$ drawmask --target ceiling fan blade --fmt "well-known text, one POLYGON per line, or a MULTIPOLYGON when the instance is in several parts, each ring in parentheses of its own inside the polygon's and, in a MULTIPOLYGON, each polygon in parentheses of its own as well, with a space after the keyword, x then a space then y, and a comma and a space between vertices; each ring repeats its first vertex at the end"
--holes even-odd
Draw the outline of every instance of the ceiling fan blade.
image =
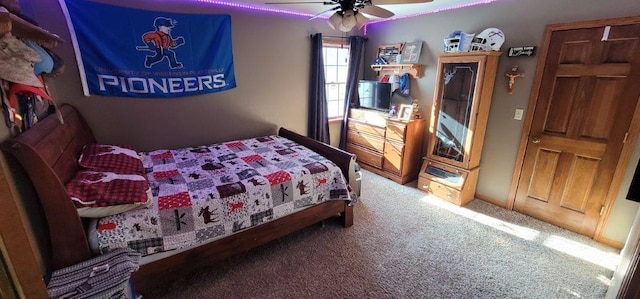
POLYGON ((372 5, 368 5, 358 9, 359 12, 378 17, 383 18, 389 18, 395 15, 394 14, 394 13, 388 10, 378 6, 372 5))
POLYGON ((434 1, 432 0, 372 0, 373 4, 376 5, 384 5, 403 4, 422 3, 426 3, 434 1))
POLYGON ((336 1, 307 1, 303 2, 267 2, 264 4, 272 4, 276 5, 285 4, 316 4, 333 5, 339 3, 336 1))
POLYGON ((331 8, 317 14, 310 18, 309 20, 311 20, 315 19, 328 12, 337 10, 341 7, 337 6, 332 8, 331 8))

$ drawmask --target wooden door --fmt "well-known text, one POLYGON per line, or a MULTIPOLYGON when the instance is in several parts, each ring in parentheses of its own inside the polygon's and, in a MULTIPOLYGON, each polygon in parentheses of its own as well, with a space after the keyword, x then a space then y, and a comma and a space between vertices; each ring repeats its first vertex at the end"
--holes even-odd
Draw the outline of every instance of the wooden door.
POLYGON ((624 25, 592 27, 577 29, 552 31, 551 35, 532 119, 522 166, 515 196, 515 210, 585 235, 594 236, 605 200, 626 138, 640 93, 640 24, 625 24, 624 25))

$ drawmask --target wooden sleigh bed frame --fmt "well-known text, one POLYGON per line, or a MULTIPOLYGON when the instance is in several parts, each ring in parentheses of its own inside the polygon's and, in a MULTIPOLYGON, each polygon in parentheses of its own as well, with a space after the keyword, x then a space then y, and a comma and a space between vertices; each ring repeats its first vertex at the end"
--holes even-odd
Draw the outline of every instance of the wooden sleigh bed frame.
MULTIPOLYGON (((97 142, 92 132, 81 115, 71 105, 64 105, 59 109, 65 122, 61 124, 55 114, 45 118, 24 133, 3 143, 2 148, 17 160, 27 173, 37 193, 45 218, 46 227, 43 231, 49 231, 45 241, 51 245, 51 256, 42 258, 47 273, 91 258, 93 255, 90 249, 82 219, 78 215, 75 207, 66 190, 65 185, 75 174, 79 170, 77 161, 84 145, 97 142)), ((237 233, 221 239, 142 265, 139 270, 133 273, 134 286, 141 294, 162 282, 164 278, 189 273, 220 261, 329 218, 339 216, 344 227, 353 225, 353 206, 346 201, 335 200, 329 201, 237 233)), ((307 147, 329 159, 339 166, 347 180, 353 179, 355 156, 342 150, 327 145, 285 129, 281 128, 277 134, 307 147)))

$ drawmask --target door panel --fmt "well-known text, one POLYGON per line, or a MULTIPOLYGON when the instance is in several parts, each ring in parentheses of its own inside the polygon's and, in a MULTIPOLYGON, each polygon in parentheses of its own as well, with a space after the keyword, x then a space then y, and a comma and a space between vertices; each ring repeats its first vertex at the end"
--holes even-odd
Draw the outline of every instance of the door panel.
POLYGON ((552 180, 549 178, 553 178, 557 168, 560 152, 543 149, 540 149, 537 154, 538 156, 536 160, 528 192, 530 197, 539 200, 547 202, 549 199, 551 191, 552 180))
POLYGON ((589 236, 593 236, 600 216, 600 210, 606 196, 621 153, 624 137, 629 127, 640 93, 640 55, 637 51, 640 34, 640 25, 611 26, 608 38, 604 38, 605 27, 554 31, 551 36, 534 112, 515 198, 514 209, 549 222, 589 236))
POLYGON ((560 98, 564 100, 551 103, 547 116, 547 120, 545 126, 545 131, 550 132, 554 132, 563 134, 567 132, 571 111, 575 100, 573 95, 575 95, 579 84, 579 78, 558 78, 552 98, 560 98))
POLYGON ((561 207, 584 213, 590 192, 596 177, 596 173, 600 160, 588 157, 575 155, 573 160, 572 166, 569 172, 569 176, 560 205, 561 207))
POLYGON ((619 108, 618 106, 619 102, 605 100, 608 96, 619 97, 618 91, 622 90, 626 80, 623 78, 597 78, 594 89, 592 98, 588 102, 590 103, 585 112, 585 116, 581 123, 580 137, 584 138, 605 139, 609 138, 615 119, 615 114, 619 108))
POLYGON ((583 64, 587 62, 587 58, 590 56, 592 44, 587 40, 578 40, 574 41, 568 41, 564 44, 560 53, 559 62, 561 64, 583 64))

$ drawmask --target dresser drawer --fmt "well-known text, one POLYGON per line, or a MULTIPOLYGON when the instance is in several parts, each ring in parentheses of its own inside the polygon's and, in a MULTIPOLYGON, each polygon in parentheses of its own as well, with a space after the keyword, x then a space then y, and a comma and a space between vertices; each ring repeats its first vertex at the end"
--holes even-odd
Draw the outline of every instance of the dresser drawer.
POLYGON ((347 133, 347 141, 376 151, 382 152, 384 148, 384 140, 383 138, 358 131, 349 130, 347 133))
POLYGON ((453 203, 457 205, 461 205, 462 199, 460 190, 455 189, 439 183, 430 180, 420 176, 418 179, 418 183, 417 187, 422 190, 435 196, 453 203))
POLYGON ((383 156, 381 152, 376 152, 360 146, 348 142, 346 145, 346 150, 351 153, 356 155, 356 162, 362 162, 368 164, 377 168, 381 168, 383 163, 383 156))
POLYGON ((381 127, 372 125, 365 123, 349 119, 348 124, 348 129, 350 130, 357 131, 370 134, 378 137, 383 138, 385 134, 385 127, 381 127))
POLYGON ((420 175, 432 181, 460 190, 462 190, 470 172, 469 170, 462 169, 440 162, 428 159, 425 159, 420 170, 420 175))
POLYGON ((399 175, 402 174, 402 165, 403 159, 404 143, 391 142, 387 141, 384 148, 384 162, 383 169, 385 170, 399 175))
POLYGON ((404 142, 406 137, 406 124, 388 121, 386 131, 385 137, 388 139, 404 142))

